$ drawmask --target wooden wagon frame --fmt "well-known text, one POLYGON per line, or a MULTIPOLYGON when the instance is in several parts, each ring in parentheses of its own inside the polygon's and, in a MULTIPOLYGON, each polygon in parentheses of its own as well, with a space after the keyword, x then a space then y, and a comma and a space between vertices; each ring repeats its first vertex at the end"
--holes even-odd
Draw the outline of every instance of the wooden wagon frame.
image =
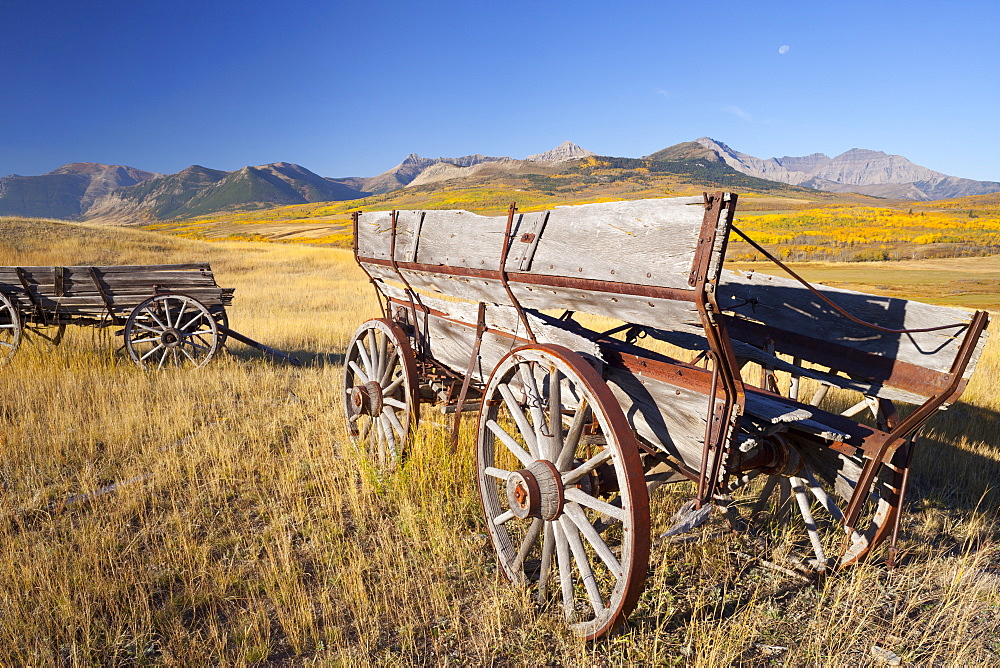
POLYGON ((116 333, 124 337, 123 347, 130 359, 141 367, 155 369, 170 367, 201 367, 212 360, 230 337, 267 353, 299 364, 296 360, 251 339, 230 328, 226 308, 231 305, 235 288, 219 288, 208 262, 184 264, 97 266, 18 266, 0 267, 0 363, 10 361, 27 333, 59 344, 67 325, 120 328, 116 333))
POLYGON ((362 324, 349 345, 345 362, 344 405, 352 438, 381 466, 392 467, 401 459, 424 402, 436 402, 455 414, 455 435, 463 409, 480 413, 476 441, 478 481, 486 525, 502 570, 513 583, 530 585, 541 602, 557 588, 567 622, 581 637, 598 638, 620 625, 641 595, 650 549, 649 493, 665 483, 693 481, 698 489, 667 534, 691 530, 716 507, 735 527, 766 531, 773 523, 794 521, 801 531, 787 548, 793 566, 818 573, 856 563, 890 536, 892 562, 916 434, 928 418, 960 397, 983 347, 988 315, 808 284, 788 269, 791 279, 722 270, 731 230, 768 254, 732 225, 737 195, 719 192, 699 198, 676 198, 583 205, 522 214, 512 205, 506 217, 484 217, 462 211, 404 211, 355 213, 355 256, 381 297, 383 317, 362 324), (840 406, 830 387, 857 393, 857 404, 840 406), (798 397, 805 377, 818 383, 808 402, 798 397), (895 401, 917 406, 904 418, 896 412, 895 401))

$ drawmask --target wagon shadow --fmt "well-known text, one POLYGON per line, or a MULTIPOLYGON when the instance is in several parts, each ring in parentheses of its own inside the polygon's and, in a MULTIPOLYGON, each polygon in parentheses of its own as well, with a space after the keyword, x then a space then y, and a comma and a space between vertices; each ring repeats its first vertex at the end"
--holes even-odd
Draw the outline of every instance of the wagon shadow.
MULTIPOLYGON (((328 353, 311 350, 299 349, 297 350, 280 350, 282 354, 298 360, 304 368, 342 365, 345 360, 345 353, 328 353)), ((247 346, 242 346, 227 349, 228 355, 237 360, 245 362, 262 359, 274 364, 285 366, 290 366, 291 362, 276 356, 259 351, 247 346)))

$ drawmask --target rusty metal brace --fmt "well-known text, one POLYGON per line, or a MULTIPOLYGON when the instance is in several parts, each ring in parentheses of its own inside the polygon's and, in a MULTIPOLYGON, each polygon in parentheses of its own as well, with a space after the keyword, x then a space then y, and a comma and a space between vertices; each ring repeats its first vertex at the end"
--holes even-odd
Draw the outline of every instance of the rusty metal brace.
MULTIPOLYGON (((708 275, 720 218, 725 210, 727 226, 731 226, 736 202, 736 195, 725 201, 722 191, 711 196, 705 195, 705 214, 688 283, 695 287, 696 303, 709 346, 713 363, 713 379, 706 428, 706 437, 698 488, 698 506, 712 499, 720 487, 720 477, 724 474, 728 450, 727 445, 731 439, 745 403, 745 396, 733 347, 723 322, 718 318, 719 308, 715 298, 715 282, 710 280, 708 275), (721 385, 723 401, 719 406, 717 392, 721 385)), ((725 253, 725 243, 719 251, 722 257, 725 253)))
POLYGON ((464 378, 456 407, 451 439, 451 452, 454 456, 457 450, 462 411, 478 358, 483 335, 486 330, 485 313, 487 305, 483 302, 479 302, 478 311, 476 335, 468 367, 464 378))
POLYGON ((512 304, 515 308, 518 314, 520 320, 524 326, 528 337, 533 343, 537 344, 537 339, 529 323, 527 316, 524 312, 522 307, 510 288, 506 266, 507 259, 512 241, 511 236, 514 216, 517 210, 516 203, 512 202, 509 208, 505 234, 504 234, 499 271, 501 282, 512 304))
POLYGON ((390 215, 391 225, 390 248, 390 259, 393 270, 405 287, 413 322, 414 339, 417 346, 417 355, 419 360, 423 361, 426 356, 425 335, 421 330, 417 314, 416 303, 420 303, 422 311, 423 305, 419 298, 399 268, 396 258, 396 249, 398 210, 393 210, 390 215))

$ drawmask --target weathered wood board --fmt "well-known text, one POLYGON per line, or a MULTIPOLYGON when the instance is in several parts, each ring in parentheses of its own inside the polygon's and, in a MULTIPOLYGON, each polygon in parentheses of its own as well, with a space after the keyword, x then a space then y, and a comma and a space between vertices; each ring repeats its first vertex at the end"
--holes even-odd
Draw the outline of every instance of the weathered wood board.
MULTIPOLYGON (((718 301, 721 309, 737 317, 765 324, 769 327, 796 333, 874 355, 897 360, 942 373, 949 372, 972 317, 966 311, 895 298, 878 296, 820 285, 820 292, 857 318, 890 329, 918 329, 955 324, 951 328, 939 331, 901 334, 881 332, 852 322, 793 279, 762 274, 724 271, 720 279, 718 301)), ((970 376, 986 340, 985 334, 980 340, 973 357, 965 373, 966 378, 970 376)), ((824 363, 823 350, 820 346, 810 362, 824 363)))
MULTIPOLYGON (((702 197, 683 197, 558 207, 553 210, 515 215, 505 270, 538 275, 568 277, 691 290, 688 279, 705 211, 702 197), (525 264, 525 255, 530 247, 534 248, 533 257, 525 264)), ((475 269, 499 270, 507 221, 507 216, 488 217, 458 210, 441 211, 400 211, 397 218, 396 261, 475 269)), ((361 258, 390 259, 391 225, 390 212, 370 212, 358 216, 358 253, 361 258)))
POLYGON ((191 264, 122 266, 74 266, 58 267, 46 266, 0 267, 0 290, 17 302, 22 308, 31 309, 36 303, 44 312, 69 317, 96 318, 105 313, 108 303, 118 311, 128 311, 156 293, 177 292, 193 297, 209 307, 228 305, 232 299, 232 290, 218 287, 208 263, 191 264))

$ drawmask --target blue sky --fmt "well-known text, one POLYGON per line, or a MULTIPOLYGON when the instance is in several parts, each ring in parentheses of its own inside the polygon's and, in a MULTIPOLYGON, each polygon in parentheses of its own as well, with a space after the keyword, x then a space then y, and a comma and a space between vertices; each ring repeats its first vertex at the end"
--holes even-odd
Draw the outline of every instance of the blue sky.
POLYGON ((600 154, 637 157, 705 134, 758 157, 842 152, 857 147, 886 151, 951 175, 1000 182, 1000 2, 672 2, 403 2, 115 1, 0 0, 0 173, 38 174, 72 161, 123 164, 170 174, 194 163, 225 170, 278 161, 297 162, 325 176, 375 175, 412 152, 431 157, 478 153, 519 157, 549 149, 567 138, 600 154))

